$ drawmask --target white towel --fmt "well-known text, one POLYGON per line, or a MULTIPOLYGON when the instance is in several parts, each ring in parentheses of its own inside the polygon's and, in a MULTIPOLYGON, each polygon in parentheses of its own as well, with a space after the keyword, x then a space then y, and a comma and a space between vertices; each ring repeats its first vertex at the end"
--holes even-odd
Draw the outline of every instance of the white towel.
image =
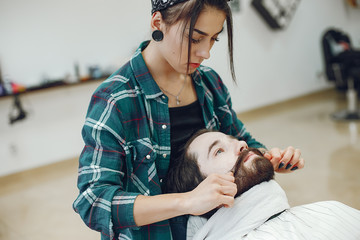
POLYGON ((285 193, 275 181, 271 181, 262 183, 254 187, 236 199, 234 207, 230 208, 221 208, 207 221, 206 219, 192 216, 189 220, 188 225, 187 239, 226 240, 315 240, 360 240, 360 211, 336 201, 328 201, 312 203, 291 208, 289 207, 285 193), (280 212, 285 209, 286 210, 276 217, 268 220, 273 215, 280 212))
POLYGON ((291 208, 272 220, 266 222, 245 236, 234 238, 240 240, 292 240, 360 240, 360 211, 336 201, 325 201, 323 202, 318 202, 291 208))
POLYGON ((290 207, 285 193, 275 180, 271 180, 271 181, 262 183, 253 187, 239 197, 235 199, 235 205, 231 208, 221 208, 207 221, 199 231, 197 231, 197 226, 201 225, 204 220, 198 217, 190 217, 188 224, 188 230, 187 239, 192 239, 193 234, 197 232, 193 239, 196 240, 201 240, 206 238, 208 240, 230 239, 236 236, 241 236, 245 235, 265 222, 270 217, 290 207))

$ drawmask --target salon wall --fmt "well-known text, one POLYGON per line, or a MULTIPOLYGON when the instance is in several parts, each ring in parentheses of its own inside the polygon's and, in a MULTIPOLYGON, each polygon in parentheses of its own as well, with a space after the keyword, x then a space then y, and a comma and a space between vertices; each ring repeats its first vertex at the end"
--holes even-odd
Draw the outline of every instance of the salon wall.
POLYGON ((73 158, 78 156, 82 150, 83 144, 81 137, 81 130, 89 100, 89 96, 96 88, 100 81, 95 81, 73 86, 61 87, 24 94, 20 98, 24 109, 27 113, 26 119, 14 123, 10 126, 8 114, 12 112, 13 98, 11 97, 0 98, 0 176, 49 164, 56 162, 73 158))
MULTIPOLYGON (((129 1, 115 0, 100 1, 96 0, 0 0, 0 64, 3 77, 29 87, 40 85, 55 79, 62 79, 67 75, 75 76, 74 64, 79 63, 81 76, 86 76, 88 66, 97 65, 104 69, 116 69, 128 60, 139 44, 150 35, 149 25, 151 6, 151 2, 147 0, 135 0, 129 1)), ((68 159, 75 158, 80 154, 83 144, 81 137, 81 131, 91 94, 101 82, 95 81, 64 87, 59 87, 22 94, 20 99, 27 114, 26 119, 9 125, 9 115, 12 111, 13 99, 9 97, 0 97, 0 176, 2 176, 68 159)))
POLYGON ((231 94, 235 111, 240 112, 286 100, 321 90, 332 86, 327 81, 323 73, 323 63, 320 39, 325 29, 332 26, 340 28, 350 34, 354 46, 360 48, 360 9, 351 9, 343 0, 301 0, 299 5, 289 25, 286 29, 278 31, 271 30, 262 20, 250 5, 251 0, 241 0, 241 12, 234 14, 235 40, 235 54, 237 81, 237 86, 232 84, 229 71, 223 63, 227 61, 225 49, 227 41, 220 41, 214 49, 212 53, 213 58, 209 61, 209 65, 214 66, 226 82, 231 94))
MULTIPOLYGON (((106 67, 118 67, 126 60, 141 41, 149 37, 150 0, 121 1, 117 0, 109 0, 105 3, 94 0, 60 1, 30 0, 1 0, 0 5, 0 57, 3 74, 7 74, 20 83, 27 85, 35 85, 41 82, 44 75, 54 78, 62 77, 67 74, 73 74, 73 62, 80 62, 81 71, 85 73, 87 65, 96 64, 106 67)), ((285 30, 273 31, 267 26, 250 5, 250 0, 241 0, 240 12, 234 13, 235 43, 235 65, 238 81, 237 86, 232 83, 227 64, 226 35, 222 33, 220 42, 216 43, 212 51, 212 58, 204 63, 214 68, 220 74, 230 90, 235 111, 240 112, 264 106, 331 87, 322 74, 323 70, 320 40, 323 30, 330 26, 340 27, 351 35, 354 45, 360 48, 360 10, 349 9, 342 0, 302 0, 289 26, 285 30)), ((67 159, 78 156, 82 148, 81 129, 90 95, 99 82, 85 84, 24 94, 21 99, 29 115, 24 121, 9 126, 7 118, 11 108, 12 101, 10 97, 0 98, 0 176, 67 159)))
POLYGON ((139 42, 147 37, 149 31, 150 7, 152 2, 145 0, 122 1, 116 0, 109 0, 105 2, 96 0, 8 0, 0 0, 0 64, 3 77, 29 87, 75 75, 75 64, 79 65, 81 77, 88 75, 88 67, 96 65, 105 71, 117 69, 132 53, 137 47, 139 42), (134 19, 134 12, 140 17, 134 19))

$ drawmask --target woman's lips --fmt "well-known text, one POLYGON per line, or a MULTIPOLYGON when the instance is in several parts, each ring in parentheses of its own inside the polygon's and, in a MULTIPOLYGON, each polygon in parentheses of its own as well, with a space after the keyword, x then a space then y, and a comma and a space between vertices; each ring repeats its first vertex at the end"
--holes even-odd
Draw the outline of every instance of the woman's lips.
POLYGON ((190 65, 189 63, 190 67, 195 68, 197 68, 201 65, 198 63, 190 63, 190 65))

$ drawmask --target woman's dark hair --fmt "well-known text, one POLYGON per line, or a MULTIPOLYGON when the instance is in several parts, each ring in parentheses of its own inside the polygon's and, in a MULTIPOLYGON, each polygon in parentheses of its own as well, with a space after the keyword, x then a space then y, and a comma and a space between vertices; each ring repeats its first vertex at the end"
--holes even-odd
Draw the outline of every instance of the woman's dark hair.
POLYGON ((232 13, 227 0, 191 0, 184 2, 180 3, 173 6, 165 9, 161 11, 162 17, 166 25, 170 26, 180 21, 183 21, 183 36, 189 24, 188 52, 188 62, 190 62, 190 57, 192 42, 192 38, 195 24, 201 12, 207 7, 211 7, 224 12, 226 16, 227 31, 228 37, 228 48, 231 74, 234 82, 236 82, 236 78, 235 74, 233 58, 233 32, 232 13))

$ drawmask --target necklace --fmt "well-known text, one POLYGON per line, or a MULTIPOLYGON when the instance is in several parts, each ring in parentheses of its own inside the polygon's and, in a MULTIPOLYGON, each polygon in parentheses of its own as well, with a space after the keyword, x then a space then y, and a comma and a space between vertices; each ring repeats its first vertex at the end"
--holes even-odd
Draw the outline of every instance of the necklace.
POLYGON ((183 90, 185 86, 186 82, 187 77, 186 79, 185 77, 184 83, 182 87, 178 93, 179 94, 175 95, 167 91, 161 87, 159 86, 161 90, 170 95, 174 97, 175 97, 176 101, 176 104, 179 105, 181 101, 179 98, 179 96, 183 90))

